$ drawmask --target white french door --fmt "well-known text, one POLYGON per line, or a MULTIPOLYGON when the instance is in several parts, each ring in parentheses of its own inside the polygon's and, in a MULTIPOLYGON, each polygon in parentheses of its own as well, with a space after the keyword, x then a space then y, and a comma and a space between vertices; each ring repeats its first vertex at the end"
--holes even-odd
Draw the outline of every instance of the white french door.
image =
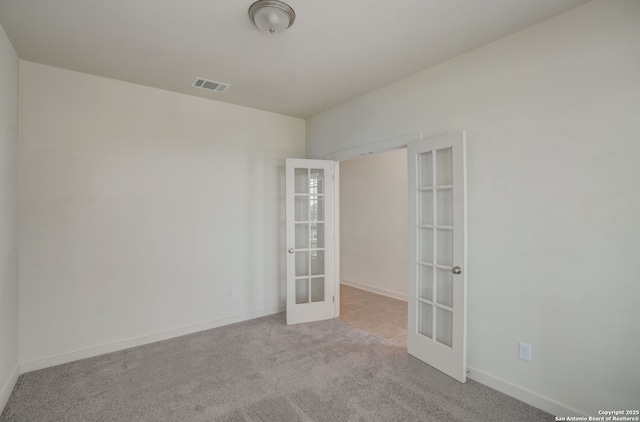
POLYGON ((323 160, 286 159, 286 215, 287 283, 286 316, 287 325, 334 318, 335 274, 334 205, 335 196, 334 175, 336 162, 323 160))
POLYGON ((408 145, 409 203, 409 286, 408 353, 461 382, 466 382, 466 218, 465 143, 464 132, 435 137, 408 145))

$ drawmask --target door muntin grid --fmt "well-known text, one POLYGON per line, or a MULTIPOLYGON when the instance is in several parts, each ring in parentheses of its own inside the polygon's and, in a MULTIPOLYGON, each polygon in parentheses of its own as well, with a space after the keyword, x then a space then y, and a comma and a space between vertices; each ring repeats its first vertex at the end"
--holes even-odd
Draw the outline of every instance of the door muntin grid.
POLYGON ((324 169, 304 168, 295 168, 294 172, 295 242, 295 304, 305 304, 326 301, 325 286, 325 184, 326 177, 324 169))
POLYGON ((453 344, 453 276, 451 271, 453 267, 453 241, 454 237, 453 204, 453 162, 452 147, 417 154, 417 210, 418 224, 416 228, 418 244, 416 292, 417 309, 416 316, 416 328, 418 334, 444 346, 451 348, 453 344))

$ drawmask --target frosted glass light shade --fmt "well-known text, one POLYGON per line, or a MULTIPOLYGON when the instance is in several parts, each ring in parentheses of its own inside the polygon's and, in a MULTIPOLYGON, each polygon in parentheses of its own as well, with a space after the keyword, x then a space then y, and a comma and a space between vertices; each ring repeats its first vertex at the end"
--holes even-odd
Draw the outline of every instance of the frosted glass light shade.
POLYGON ((261 31, 272 34, 276 34, 282 32, 292 25, 295 19, 295 13, 291 7, 285 3, 275 0, 259 0, 251 5, 249 9, 249 16, 254 23, 261 31))

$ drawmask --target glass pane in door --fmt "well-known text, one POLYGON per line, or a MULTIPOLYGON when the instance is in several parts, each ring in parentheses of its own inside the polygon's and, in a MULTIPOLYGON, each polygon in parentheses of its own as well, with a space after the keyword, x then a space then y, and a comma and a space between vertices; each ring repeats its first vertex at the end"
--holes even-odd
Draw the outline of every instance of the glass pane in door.
POLYGON ((294 173, 295 183, 294 181, 295 186, 294 193, 309 193, 309 173, 308 169, 304 168, 296 168, 294 173))
POLYGON ((325 262, 324 257, 324 250, 316 250, 311 252, 311 275, 320 275, 324 274, 324 266, 325 262))
POLYGON ((295 226, 295 249, 309 249, 309 224, 305 223, 296 223, 295 226))
POLYGON ((309 252, 305 251, 301 252, 295 252, 295 277, 308 276, 309 274, 309 252))
POLYGON ((325 296, 324 289, 325 285, 325 281, 324 277, 317 277, 311 279, 311 302, 320 302, 324 301, 325 296))
POLYGON ((433 308, 430 304, 422 302, 418 302, 418 333, 431 339, 433 335, 432 333, 433 315, 433 308))
POLYGON ((453 315, 451 311, 439 308, 436 308, 436 341, 451 348, 452 344, 453 318, 453 315))
POLYGON ((320 169, 310 169, 309 188, 309 192, 313 194, 324 194, 324 170, 320 169))
POLYGON ((452 226, 453 224, 453 190, 450 188, 446 188, 444 189, 438 189, 436 192, 436 211, 437 219, 436 223, 439 225, 452 226))
POLYGON ((436 186, 453 185, 453 171, 452 164, 453 166, 452 155, 452 148, 445 148, 447 149, 438 150, 436 153, 436 186))
POLYGON ((325 244, 324 239, 324 223, 312 223, 310 227, 310 247, 313 249, 320 248, 324 248, 325 244))
POLYGON ((306 195, 297 195, 295 198, 295 221, 309 221, 309 208, 310 206, 309 201, 309 197, 306 195))
POLYGON ((426 225, 434 225, 433 208, 433 202, 434 190, 426 190, 418 192, 419 204, 421 212, 419 216, 418 224, 426 225))
POLYGON ((436 271, 436 286, 437 296, 436 300, 438 304, 441 304, 449 307, 453 307, 453 273, 449 270, 438 269, 436 271))
POLYGON ((296 280, 295 293, 296 300, 296 304, 309 303, 309 291, 308 278, 303 278, 305 279, 300 279, 296 280))
POLYGON ((437 251, 437 263, 441 265, 449 266, 453 265, 453 230, 441 229, 443 230, 438 230, 436 235, 437 239, 436 243, 437 251))
POLYGON ((434 247, 433 242, 434 234, 434 230, 429 228, 420 228, 418 235, 419 243, 418 247, 419 251, 419 260, 423 262, 430 263, 434 263, 434 247))
POLYGON ((433 167, 432 160, 433 160, 431 152, 420 153, 419 155, 418 172, 419 176, 419 180, 418 187, 430 187, 434 185, 433 176, 433 167))
POLYGON ((433 301, 433 274, 434 268, 430 266, 419 264, 418 269, 418 275, 419 279, 418 288, 418 297, 425 300, 429 301, 433 301))
POLYGON ((309 197, 309 203, 310 215, 309 219, 312 221, 324 221, 324 196, 319 196, 313 195, 309 197))

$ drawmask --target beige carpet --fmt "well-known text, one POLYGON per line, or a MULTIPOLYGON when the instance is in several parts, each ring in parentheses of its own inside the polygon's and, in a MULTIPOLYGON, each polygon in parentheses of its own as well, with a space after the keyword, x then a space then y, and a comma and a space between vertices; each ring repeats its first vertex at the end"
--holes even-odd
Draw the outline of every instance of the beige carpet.
POLYGON ((284 422, 289 421, 458 421, 462 422, 499 421, 552 421, 552 416, 473 381, 461 384, 408 355, 404 350, 337 320, 290 326, 285 326, 283 313, 24 374, 21 376, 0 418, 1 422, 16 421, 42 422, 51 421, 254 421, 284 422))

